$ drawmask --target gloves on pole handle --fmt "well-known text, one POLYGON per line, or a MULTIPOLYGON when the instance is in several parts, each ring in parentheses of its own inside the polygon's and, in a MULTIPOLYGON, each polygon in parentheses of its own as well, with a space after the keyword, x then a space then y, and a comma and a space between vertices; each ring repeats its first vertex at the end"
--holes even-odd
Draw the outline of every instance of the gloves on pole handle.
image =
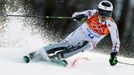
POLYGON ((112 52, 110 55, 110 57, 109 62, 111 66, 113 66, 117 64, 118 63, 117 56, 117 52, 112 52))

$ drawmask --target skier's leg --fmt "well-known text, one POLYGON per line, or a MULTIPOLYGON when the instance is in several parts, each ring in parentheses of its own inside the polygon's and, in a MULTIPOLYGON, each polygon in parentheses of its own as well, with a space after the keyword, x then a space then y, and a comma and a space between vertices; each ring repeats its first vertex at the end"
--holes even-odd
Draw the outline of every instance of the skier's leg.
POLYGON ((43 47, 42 49, 32 52, 24 56, 23 57, 24 62, 28 63, 32 60, 36 61, 43 60, 49 62, 50 62, 50 60, 48 56, 48 55, 44 49, 43 51, 43 47))
POLYGON ((48 54, 52 52, 53 54, 58 47, 58 49, 61 48, 61 49, 66 47, 69 45, 65 42, 67 41, 59 41, 61 42, 57 42, 57 43, 46 46, 40 49, 30 53, 27 55, 23 57, 25 58, 23 58, 26 63, 27 63, 31 60, 40 60, 49 61, 50 63, 51 59, 50 59, 48 54))
POLYGON ((82 52, 86 49, 88 48, 91 49, 91 47, 88 41, 84 41, 80 42, 81 44, 76 45, 72 47, 68 48, 65 50, 59 53, 63 54, 62 55, 63 60, 64 59, 72 56, 80 52, 82 52))
POLYGON ((93 47, 90 41, 86 35, 86 34, 83 29, 84 28, 80 27, 73 32, 66 38, 65 39, 68 43, 69 44, 69 48, 68 48, 65 50, 59 53, 61 55, 62 55, 63 58, 66 58, 76 54, 83 51, 88 48, 91 49, 93 49, 93 47))
POLYGON ((42 48, 46 51, 48 51, 52 49, 62 47, 60 48, 65 47, 69 46, 68 45, 67 41, 63 40, 63 41, 58 42, 54 44, 51 44, 42 48))
POLYGON ((82 28, 83 27, 80 27, 77 29, 68 36, 64 39, 66 40, 61 41, 51 45, 46 46, 40 49, 35 51, 36 52, 29 53, 30 60, 31 59, 35 59, 33 58, 40 59, 45 59, 49 60, 47 56, 49 56, 47 55, 51 53, 51 52, 55 53, 56 50, 62 49, 66 47, 71 46, 69 47, 77 45, 79 43, 84 40, 87 40, 87 36, 86 38, 85 33, 82 28))

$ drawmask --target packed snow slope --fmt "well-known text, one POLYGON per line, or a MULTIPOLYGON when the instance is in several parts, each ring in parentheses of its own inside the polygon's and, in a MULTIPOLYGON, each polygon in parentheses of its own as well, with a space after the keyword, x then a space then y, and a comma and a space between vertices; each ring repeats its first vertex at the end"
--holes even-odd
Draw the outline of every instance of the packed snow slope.
MULTIPOLYGON (((62 67, 57 65, 50 64, 42 61, 36 62, 31 62, 27 64, 22 62, 22 56, 28 53, 28 51, 22 49, 16 48, 0 48, 0 75, 133 75, 134 73, 134 66, 126 65, 122 64, 118 64, 115 66, 110 66, 108 61, 109 57, 109 56, 97 53, 91 52, 86 51, 78 54, 67 59, 67 60, 69 63, 70 64, 66 67, 62 67)), ((118 59, 123 62, 132 63, 134 63, 134 59, 125 58, 121 57, 118 58, 118 59)))

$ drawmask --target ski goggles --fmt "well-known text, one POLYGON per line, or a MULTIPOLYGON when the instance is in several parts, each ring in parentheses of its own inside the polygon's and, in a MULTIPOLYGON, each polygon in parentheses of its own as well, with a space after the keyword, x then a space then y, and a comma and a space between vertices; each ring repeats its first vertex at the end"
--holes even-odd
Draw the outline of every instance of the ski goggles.
POLYGON ((103 16, 107 17, 111 17, 112 13, 111 11, 101 10, 103 9, 98 9, 100 15, 103 16))

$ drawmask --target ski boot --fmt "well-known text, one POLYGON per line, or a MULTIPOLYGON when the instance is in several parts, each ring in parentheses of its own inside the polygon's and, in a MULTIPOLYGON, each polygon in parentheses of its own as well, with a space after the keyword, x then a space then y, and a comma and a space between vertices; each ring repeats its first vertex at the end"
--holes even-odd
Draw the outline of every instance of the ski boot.
POLYGON ((68 65, 68 62, 65 60, 63 60, 51 59, 52 63, 53 63, 60 66, 64 66, 64 67, 68 65))
POLYGON ((29 57, 27 56, 23 56, 23 60, 25 63, 29 63, 30 61, 29 57))
POLYGON ((68 63, 66 60, 59 60, 58 64, 65 67, 69 64, 68 63))
POLYGON ((33 53, 29 53, 27 56, 23 56, 23 60, 25 63, 29 63, 32 58, 33 60, 34 52, 31 52, 33 53))
POLYGON ((57 53, 52 56, 49 56, 52 62, 57 64, 61 66, 65 66, 64 67, 68 65, 68 62, 62 58, 64 58, 64 57, 62 53, 60 52, 57 53))
POLYGON ((60 63, 61 65, 66 66, 68 65, 68 62, 65 60, 61 60, 60 63))

